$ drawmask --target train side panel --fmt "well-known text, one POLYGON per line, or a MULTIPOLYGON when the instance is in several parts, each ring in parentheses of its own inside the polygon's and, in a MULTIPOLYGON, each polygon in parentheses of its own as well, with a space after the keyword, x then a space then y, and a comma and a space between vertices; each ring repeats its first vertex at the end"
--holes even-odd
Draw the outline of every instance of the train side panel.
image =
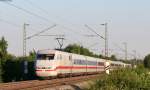
POLYGON ((77 73, 82 73, 87 71, 86 59, 85 56, 82 55, 72 54, 72 68, 71 73, 74 73, 72 74, 77 73))
MULTIPOLYGON (((98 73, 104 71, 105 65, 106 60, 105 59, 101 59, 88 56, 81 55, 69 53, 55 50, 40 50, 42 51, 38 51, 37 54, 38 57, 35 64, 36 68, 36 72, 37 76, 42 77, 56 76, 61 75, 72 74, 76 75, 75 74, 94 73, 96 72, 98 73)), ((119 67, 130 67, 130 64, 126 64, 118 61, 109 61, 110 63, 110 70, 114 70, 118 68, 119 67)))
POLYGON ((97 59, 92 57, 87 57, 89 56, 86 57, 87 61, 86 59, 87 63, 87 72, 91 72, 89 73, 93 72, 96 72, 97 70, 97 59))
POLYGON ((102 59, 98 59, 97 62, 97 72, 103 72, 105 69, 105 65, 104 67, 105 63, 106 60, 102 59))
POLYGON ((71 60, 71 54, 69 53, 62 52, 58 52, 56 53, 57 59, 57 60, 59 63, 59 65, 57 67, 57 73, 60 74, 66 74, 71 72, 72 63, 71 60))

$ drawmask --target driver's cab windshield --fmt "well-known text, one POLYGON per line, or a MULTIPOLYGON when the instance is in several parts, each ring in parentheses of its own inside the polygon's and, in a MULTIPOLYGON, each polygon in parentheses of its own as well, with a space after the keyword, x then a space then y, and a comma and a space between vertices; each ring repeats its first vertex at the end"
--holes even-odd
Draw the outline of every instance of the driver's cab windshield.
POLYGON ((56 55, 53 54, 38 54, 37 56, 37 60, 54 60, 54 56, 56 55))

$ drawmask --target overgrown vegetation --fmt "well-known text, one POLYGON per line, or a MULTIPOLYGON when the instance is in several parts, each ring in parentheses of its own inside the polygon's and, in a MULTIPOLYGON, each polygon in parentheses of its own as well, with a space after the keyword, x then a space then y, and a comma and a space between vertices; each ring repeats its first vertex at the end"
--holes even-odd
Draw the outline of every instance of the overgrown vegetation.
POLYGON ((99 78, 99 79, 94 82, 94 85, 90 85, 92 86, 88 89, 86 90, 150 90, 150 77, 149 70, 144 68, 145 67, 141 67, 141 66, 135 69, 122 69, 111 72, 111 74, 109 75, 104 75, 100 77, 99 78))
POLYGON ((0 82, 8 82, 15 81, 26 80, 35 79, 36 77, 34 70, 34 62, 35 58, 35 54, 34 50, 32 53, 31 51, 28 57, 16 57, 8 53, 7 50, 8 45, 6 40, 5 40, 3 36, 0 41, 0 82), (24 74, 24 61, 25 59, 28 63, 28 72, 30 73, 26 74, 28 75, 24 74))
POLYGON ((144 61, 144 65, 145 67, 150 69, 150 54, 146 56, 145 55, 144 61))

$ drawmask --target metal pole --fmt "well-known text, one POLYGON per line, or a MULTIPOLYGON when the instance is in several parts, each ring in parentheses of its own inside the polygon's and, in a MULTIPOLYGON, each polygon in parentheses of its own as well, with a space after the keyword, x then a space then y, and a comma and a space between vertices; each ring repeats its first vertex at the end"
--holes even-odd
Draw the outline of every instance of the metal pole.
POLYGON ((136 65, 137 63, 137 59, 136 54, 136 50, 133 50, 135 62, 136 65))
POLYGON ((105 56, 108 57, 108 34, 107 27, 107 23, 105 23, 105 56))
POLYGON ((26 26, 30 25, 25 23, 24 22, 23 29, 23 57, 26 57, 26 26))
POLYGON ((26 24, 24 22, 23 29, 23 57, 26 57, 26 26, 25 28, 26 24))
POLYGON ((136 50, 133 50, 134 54, 134 58, 136 61, 136 50))
POLYGON ((108 58, 108 29, 107 31, 108 27, 108 23, 103 23, 105 24, 100 24, 105 26, 105 39, 104 37, 105 43, 105 60, 106 58, 105 66, 105 70, 106 74, 109 74, 110 64, 108 58))
POLYGON ((129 59, 127 58, 128 56, 127 52, 128 54, 127 49, 127 43, 125 42, 123 43, 125 47, 125 60, 129 59))
POLYGON ((105 58, 109 57, 108 56, 108 29, 107 31, 108 27, 108 23, 105 23, 100 25, 106 26, 105 27, 105 39, 104 37, 105 43, 105 58))
POLYGON ((30 25, 25 23, 24 22, 23 29, 23 52, 24 66, 24 72, 25 76, 24 74, 24 79, 27 79, 27 75, 26 75, 28 72, 28 63, 26 59, 25 61, 26 53, 26 26, 30 25))

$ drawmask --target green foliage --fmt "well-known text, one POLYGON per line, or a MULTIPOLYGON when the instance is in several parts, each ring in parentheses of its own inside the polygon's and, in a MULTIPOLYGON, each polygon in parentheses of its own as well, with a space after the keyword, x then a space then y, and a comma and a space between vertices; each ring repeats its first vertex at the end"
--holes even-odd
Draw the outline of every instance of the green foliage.
POLYGON ((34 50, 29 52, 29 56, 25 58, 29 61, 34 61, 36 57, 36 52, 34 50))
POLYGON ((23 57, 17 57, 19 58, 14 58, 13 60, 13 58, 6 60, 5 64, 3 66, 3 76, 2 74, 3 78, 2 76, 3 82, 5 82, 17 81, 26 80, 32 80, 37 78, 35 74, 34 65, 34 61, 32 60, 28 60, 28 74, 24 74, 24 61, 23 57))
POLYGON ((70 53, 74 53, 84 55, 93 57, 105 59, 116 61, 117 61, 117 59, 115 55, 113 55, 110 57, 106 57, 102 55, 99 55, 95 54, 88 49, 83 47, 84 46, 82 46, 75 44, 70 44, 72 45, 68 45, 63 51, 70 52, 70 53))
POLYGON ((2 81, 2 63, 0 61, 0 84, 2 81))
POLYGON ((117 59, 115 55, 111 55, 110 59, 113 61, 117 61, 117 59))
POLYGON ((34 67, 34 62, 36 55, 35 51, 32 51, 28 54, 30 55, 24 58, 25 57, 16 57, 10 54, 8 54, 7 49, 8 45, 6 40, 5 40, 3 36, 0 41, 0 82, 9 82, 13 81, 28 80, 34 79, 36 78, 34 67), (24 73, 24 60, 27 60, 28 62, 28 72, 29 72, 26 76, 24 73))
POLYGON ((68 45, 64 50, 64 51, 72 53, 77 53, 75 54, 80 53, 80 46, 76 44, 72 44, 74 45, 68 45))
POLYGON ((3 36, 0 41, 0 59, 3 60, 1 59, 6 59, 7 55, 7 49, 8 45, 6 40, 5 40, 3 36))
POLYGON ((99 79, 95 81, 94 85, 93 85, 87 90, 150 90, 150 75, 148 74, 148 70, 141 67, 140 68, 134 69, 124 69, 118 70, 111 72, 111 74, 110 75, 106 75, 99 77, 99 79))
POLYGON ((144 61, 144 65, 145 67, 150 69, 150 54, 146 56, 145 55, 144 61))
POLYGON ((89 56, 95 57, 99 57, 99 55, 93 54, 94 53, 90 51, 86 48, 85 48, 82 46, 76 44, 73 44, 69 45, 63 50, 67 52, 79 54, 89 56))
POLYGON ((0 41, 0 82, 2 82, 2 76, 4 71, 3 70, 3 65, 5 62, 7 58, 7 49, 8 45, 6 40, 5 40, 3 36, 0 41))

